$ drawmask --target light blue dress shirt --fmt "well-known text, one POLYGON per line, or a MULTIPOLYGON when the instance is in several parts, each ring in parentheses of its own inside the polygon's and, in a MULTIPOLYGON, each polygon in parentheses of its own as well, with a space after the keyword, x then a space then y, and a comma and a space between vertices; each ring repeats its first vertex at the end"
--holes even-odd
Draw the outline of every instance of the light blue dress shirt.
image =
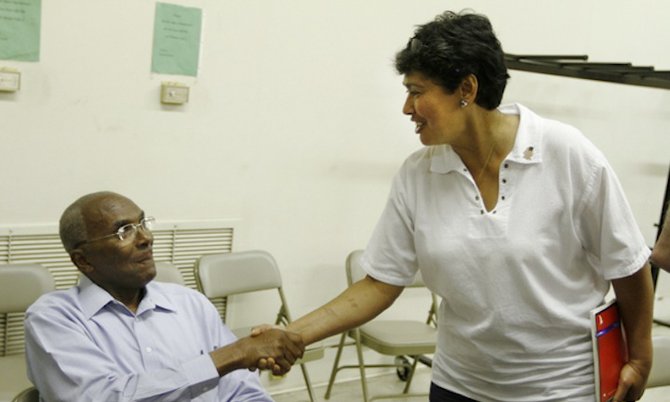
POLYGON ((29 308, 25 320, 28 375, 45 401, 254 401, 272 402, 260 384, 257 373, 239 369, 220 378, 209 355, 210 351, 235 341, 235 337, 229 329, 223 325, 215 308, 207 298, 198 292, 179 285, 152 281, 146 287, 146 292, 135 314, 87 278, 83 278, 79 285, 67 290, 53 292, 43 296, 29 308))

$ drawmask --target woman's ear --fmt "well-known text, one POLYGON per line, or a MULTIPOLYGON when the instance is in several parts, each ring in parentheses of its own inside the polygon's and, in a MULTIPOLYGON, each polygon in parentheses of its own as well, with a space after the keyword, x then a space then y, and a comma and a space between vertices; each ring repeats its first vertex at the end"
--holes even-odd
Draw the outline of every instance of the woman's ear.
POLYGON ((468 74, 462 81, 458 89, 461 99, 466 101, 469 103, 473 103, 477 97, 478 85, 478 81, 477 77, 473 74, 468 74))

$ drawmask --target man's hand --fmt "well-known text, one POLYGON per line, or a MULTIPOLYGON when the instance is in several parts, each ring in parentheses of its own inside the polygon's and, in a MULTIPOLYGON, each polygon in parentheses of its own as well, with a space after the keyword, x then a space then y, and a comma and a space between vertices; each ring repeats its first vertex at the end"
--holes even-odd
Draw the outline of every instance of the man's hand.
MULTIPOLYGON (((273 374, 278 375, 277 373, 281 373, 282 369, 280 365, 277 364, 273 358, 268 356, 267 357, 260 358, 255 367, 249 369, 253 371, 257 368, 263 370, 272 370, 273 374)), ((277 325, 266 324, 262 324, 255 327, 253 327, 250 333, 250 336, 253 337, 257 336, 271 329, 285 330, 285 328, 277 325)))
POLYGON ((246 348, 247 352, 244 354, 247 358, 244 364, 247 368, 271 369, 274 375, 282 375, 289 371, 293 363, 303 355, 305 346, 300 335, 274 327, 267 327, 258 333, 254 330, 250 336, 243 338, 238 341, 241 347, 246 348))
POLYGON ((259 368, 271 368, 274 375, 282 375, 289 371, 293 363, 303 355, 304 349, 304 343, 301 336, 295 333, 280 329, 270 328, 257 335, 244 337, 233 343, 212 351, 210 355, 221 377, 222 376, 236 369, 245 368, 252 370, 259 368), (265 359, 263 365, 259 365, 260 360, 265 359), (267 365, 268 360, 272 365, 267 365))

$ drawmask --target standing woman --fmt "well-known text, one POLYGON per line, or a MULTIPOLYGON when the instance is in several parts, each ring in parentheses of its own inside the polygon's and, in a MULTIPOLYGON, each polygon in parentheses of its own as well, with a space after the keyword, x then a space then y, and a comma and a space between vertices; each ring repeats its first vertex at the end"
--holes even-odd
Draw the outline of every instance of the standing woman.
POLYGON ((442 298, 438 322, 438 345, 433 362, 431 401, 595 401, 589 311, 603 302, 611 283, 615 290, 627 336, 629 360, 621 372, 616 400, 638 400, 644 390, 652 359, 651 332, 653 293, 648 263, 649 252, 616 176, 603 155, 576 128, 541 117, 519 103, 499 107, 508 77, 502 49, 486 16, 469 13, 446 12, 418 29, 405 48, 396 55, 396 66, 408 93, 402 112, 411 117, 424 148, 409 156, 394 179, 388 202, 361 260, 368 275, 329 303, 291 324, 288 329, 301 333, 306 344, 363 324, 390 306, 419 270, 430 289, 442 298))

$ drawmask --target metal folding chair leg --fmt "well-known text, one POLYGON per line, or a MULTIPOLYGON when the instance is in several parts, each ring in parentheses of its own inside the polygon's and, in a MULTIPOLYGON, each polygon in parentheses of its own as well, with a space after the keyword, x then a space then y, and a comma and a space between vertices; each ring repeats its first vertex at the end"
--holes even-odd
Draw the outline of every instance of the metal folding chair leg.
POLYGON ((306 368, 304 363, 300 364, 300 365, 302 373, 306 386, 309 397, 311 402, 315 402, 315 396, 314 391, 312 387, 311 382, 309 378, 308 372, 306 368))
POLYGON ((368 395, 367 380, 365 374, 365 366, 362 349, 362 345, 360 337, 360 330, 355 328, 354 333, 356 342, 356 346, 359 364, 360 373, 361 377, 361 381, 363 396, 363 401, 368 402, 368 395))
POLYGON ((336 355, 334 361, 326 392, 324 396, 325 399, 329 399, 333 384, 336 377, 337 372, 339 371, 338 366, 341 356, 345 341, 347 336, 346 332, 341 335, 341 336, 336 355))

